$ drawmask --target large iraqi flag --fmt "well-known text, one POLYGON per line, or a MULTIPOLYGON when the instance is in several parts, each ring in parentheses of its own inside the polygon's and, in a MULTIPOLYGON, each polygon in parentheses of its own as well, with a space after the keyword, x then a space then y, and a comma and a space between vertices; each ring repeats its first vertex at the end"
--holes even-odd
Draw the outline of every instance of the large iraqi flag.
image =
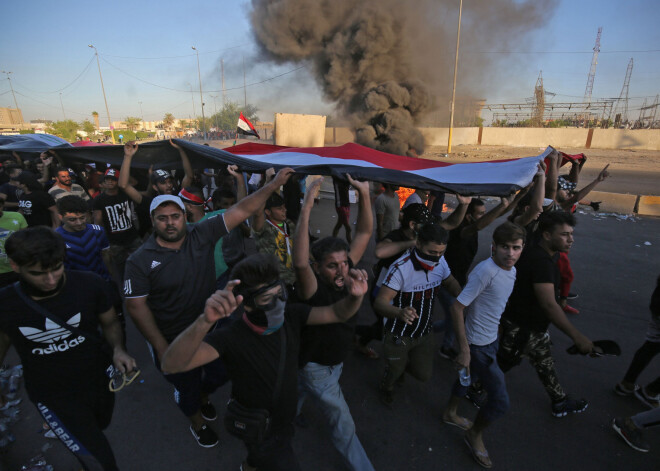
MULTIPOLYGON (((334 147, 295 148, 255 143, 248 143, 222 149, 202 145, 179 139, 172 140, 184 149, 194 169, 217 168, 231 164, 238 165, 239 169, 246 172, 262 172, 271 167, 277 170, 284 167, 293 167, 296 172, 306 175, 327 175, 344 179, 347 172, 356 178, 388 183, 410 188, 431 189, 468 195, 486 195, 503 196, 527 186, 532 180, 537 170, 538 163, 554 150, 549 146, 542 154, 526 158, 466 163, 453 163, 389 154, 352 143, 334 147)), ((132 171, 145 171, 151 166, 155 169, 182 169, 179 153, 168 141, 142 143, 132 161, 132 171)), ((109 146, 56 148, 57 154, 66 166, 93 162, 120 167, 123 159, 123 147, 119 145, 109 146)))

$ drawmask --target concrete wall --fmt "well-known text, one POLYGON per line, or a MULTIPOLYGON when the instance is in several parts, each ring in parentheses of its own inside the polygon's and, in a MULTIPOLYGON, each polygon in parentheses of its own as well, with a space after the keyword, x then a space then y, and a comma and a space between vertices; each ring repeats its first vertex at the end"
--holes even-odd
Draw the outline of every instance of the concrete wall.
POLYGON ((342 127, 328 127, 325 131, 325 144, 343 144, 351 142, 354 142, 354 136, 353 132, 350 128, 342 127))
POLYGON ((493 145, 519 147, 546 147, 549 145, 556 147, 585 147, 588 133, 588 129, 570 128, 512 128, 484 127, 481 144, 484 145, 493 145))
MULTIPOLYGON (((462 127, 460 128, 454 128, 452 135, 452 145, 478 145, 479 127, 462 127)), ((419 128, 419 129, 424 137, 426 145, 437 146, 447 146, 449 128, 419 128)))
POLYGON ((325 138, 326 116, 295 114, 275 113, 275 144, 279 145, 295 147, 323 147, 325 138))
POLYGON ((608 149, 625 149, 648 150, 660 150, 660 130, 656 129, 648 130, 598 129, 594 129, 591 148, 608 149))

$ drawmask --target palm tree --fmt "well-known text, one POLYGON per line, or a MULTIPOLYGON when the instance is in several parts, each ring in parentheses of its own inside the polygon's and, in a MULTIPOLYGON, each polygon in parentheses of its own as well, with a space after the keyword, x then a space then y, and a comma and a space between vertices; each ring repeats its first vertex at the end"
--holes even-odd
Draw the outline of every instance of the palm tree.
POLYGON ((164 127, 168 130, 172 130, 171 129, 175 121, 175 117, 170 113, 166 113, 163 119, 163 123, 164 127))
POLYGON ((100 129, 99 117, 99 113, 95 111, 93 111, 92 114, 94 120, 95 126, 98 129, 100 129))
POLYGON ((130 117, 126 117, 123 123, 130 131, 134 131, 138 128, 140 123, 142 120, 141 118, 133 117, 128 116, 130 117))

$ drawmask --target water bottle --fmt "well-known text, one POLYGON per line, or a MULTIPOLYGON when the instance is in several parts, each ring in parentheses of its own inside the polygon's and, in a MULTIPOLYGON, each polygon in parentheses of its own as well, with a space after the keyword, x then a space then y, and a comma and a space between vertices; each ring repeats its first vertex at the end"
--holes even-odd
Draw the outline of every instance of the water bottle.
POLYGON ((468 368, 463 367, 459 371, 459 380, 461 385, 465 387, 467 387, 471 385, 471 377, 468 368))

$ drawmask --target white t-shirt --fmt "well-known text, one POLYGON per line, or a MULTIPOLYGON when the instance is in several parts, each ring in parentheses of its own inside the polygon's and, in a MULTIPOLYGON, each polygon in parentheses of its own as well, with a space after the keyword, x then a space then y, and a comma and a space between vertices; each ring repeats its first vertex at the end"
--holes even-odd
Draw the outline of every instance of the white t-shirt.
POLYGON ((498 328, 501 316, 505 308, 508 299, 512 292, 516 277, 516 270, 514 266, 511 270, 505 270, 496 265, 492 258, 488 258, 477 265, 469 275, 467 284, 457 298, 458 302, 467 307, 465 311, 465 329, 468 343, 479 346, 488 345, 497 339, 498 328))

